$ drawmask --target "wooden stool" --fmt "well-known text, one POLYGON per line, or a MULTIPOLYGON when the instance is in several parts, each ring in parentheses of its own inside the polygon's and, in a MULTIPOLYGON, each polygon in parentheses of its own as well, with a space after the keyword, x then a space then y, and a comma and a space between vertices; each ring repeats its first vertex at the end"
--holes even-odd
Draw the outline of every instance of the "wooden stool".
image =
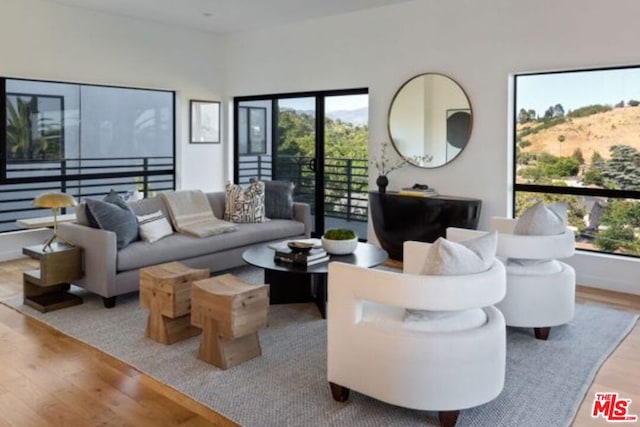
POLYGON ((262 354, 257 331, 267 326, 267 314, 269 302, 268 285, 251 285, 243 282, 231 274, 226 274, 219 276, 193 282, 192 295, 193 306, 191 314, 191 323, 203 329, 199 350, 199 358, 222 369, 226 369, 262 354))
POLYGON ((193 281, 209 277, 209 269, 192 269, 178 262, 172 262, 144 268, 140 270, 140 306, 149 309, 149 313, 145 336, 164 344, 172 344, 176 342, 196 335, 200 333, 200 329, 193 327, 190 322, 191 292, 191 285, 193 281))

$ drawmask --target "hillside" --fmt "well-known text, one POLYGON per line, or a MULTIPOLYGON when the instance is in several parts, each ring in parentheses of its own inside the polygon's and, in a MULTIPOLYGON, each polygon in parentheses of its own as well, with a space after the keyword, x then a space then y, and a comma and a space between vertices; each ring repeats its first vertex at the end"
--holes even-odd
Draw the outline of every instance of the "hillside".
MULTIPOLYGON (((557 156, 570 156, 578 147, 582 151, 585 161, 589 163, 593 152, 597 150, 604 159, 609 159, 609 146, 624 144, 640 150, 640 107, 620 107, 610 111, 579 118, 570 118, 564 123, 559 124, 534 134, 527 135, 523 139, 532 143, 521 151, 523 152, 536 153, 545 152, 557 156)), ((517 133, 529 127, 539 125, 539 121, 530 123, 518 124, 516 129, 517 133)))

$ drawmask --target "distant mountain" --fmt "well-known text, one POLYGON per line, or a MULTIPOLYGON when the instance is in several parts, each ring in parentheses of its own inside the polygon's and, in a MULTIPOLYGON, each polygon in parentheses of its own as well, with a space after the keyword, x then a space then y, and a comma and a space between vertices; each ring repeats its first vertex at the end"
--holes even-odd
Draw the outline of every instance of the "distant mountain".
POLYGON ((368 125, 368 107, 363 107, 358 109, 352 110, 338 110, 327 113, 328 117, 334 120, 338 119, 346 123, 350 123, 355 126, 364 125, 368 125))
MULTIPOLYGON (((352 110, 339 110, 328 112, 327 115, 330 119, 335 120, 340 120, 345 123, 349 123, 355 126, 368 125, 368 107, 363 107, 358 109, 352 110)), ((305 114, 313 117, 315 115, 315 111, 311 110, 304 110, 299 109, 295 110, 298 114, 305 114)), ((285 110, 293 110, 289 108, 284 109, 285 110)))
POLYGON ((608 111, 577 118, 569 118, 563 123, 546 128, 538 122, 533 122, 517 125, 516 130, 519 135, 528 128, 541 126, 540 130, 521 137, 529 143, 521 152, 539 153, 544 152, 557 156, 571 156, 577 148, 580 148, 586 162, 590 163, 594 151, 597 151, 607 161, 610 157, 610 147, 617 144, 630 146, 640 150, 640 107, 619 107, 608 111))

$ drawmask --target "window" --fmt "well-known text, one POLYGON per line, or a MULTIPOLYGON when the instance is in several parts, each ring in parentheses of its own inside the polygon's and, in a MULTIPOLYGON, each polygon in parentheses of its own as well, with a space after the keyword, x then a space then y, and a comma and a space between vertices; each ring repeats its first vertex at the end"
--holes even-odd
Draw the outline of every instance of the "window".
POLYGON ((15 219, 49 215, 49 212, 31 207, 31 201, 37 194, 48 191, 63 191, 73 195, 78 199, 106 194, 111 188, 122 193, 137 190, 146 193, 175 188, 174 131, 174 92, 167 91, 5 78, 0 80, 0 98, 5 103, 0 109, 0 148, 5 155, 0 165, 0 231, 16 230, 15 219))
POLYGON ((63 96, 24 94, 8 93, 6 99, 6 107, 7 127, 6 131, 7 145, 7 159, 9 163, 43 160, 60 160, 64 149, 64 137, 62 131, 64 127, 62 113, 63 109, 63 96))
POLYGON ((262 154, 266 154, 266 126, 267 108, 259 107, 239 107, 238 133, 239 149, 239 154, 243 155, 262 154))
POLYGON ((351 228, 362 239, 366 238, 368 211, 368 90, 363 88, 337 90, 244 96, 234 99, 234 182, 244 185, 253 179, 266 180, 286 180, 294 183, 294 201, 310 203, 312 218, 312 235, 320 236, 327 228, 351 228))
POLYGON ((535 200, 567 202, 570 226, 576 230, 576 248, 591 251, 640 257, 640 66, 597 69, 525 74, 516 75, 514 79, 514 178, 515 201, 514 212, 517 215, 535 200))

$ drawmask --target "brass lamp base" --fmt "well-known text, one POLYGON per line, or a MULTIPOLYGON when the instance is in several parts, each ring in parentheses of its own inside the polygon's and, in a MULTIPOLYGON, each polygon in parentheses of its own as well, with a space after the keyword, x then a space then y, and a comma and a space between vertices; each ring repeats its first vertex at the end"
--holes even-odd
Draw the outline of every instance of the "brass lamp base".
POLYGON ((70 246, 75 246, 67 240, 60 236, 58 236, 55 232, 52 236, 43 243, 43 252, 47 252, 47 248, 53 249, 51 247, 52 243, 56 240, 59 240, 65 243, 70 246))

